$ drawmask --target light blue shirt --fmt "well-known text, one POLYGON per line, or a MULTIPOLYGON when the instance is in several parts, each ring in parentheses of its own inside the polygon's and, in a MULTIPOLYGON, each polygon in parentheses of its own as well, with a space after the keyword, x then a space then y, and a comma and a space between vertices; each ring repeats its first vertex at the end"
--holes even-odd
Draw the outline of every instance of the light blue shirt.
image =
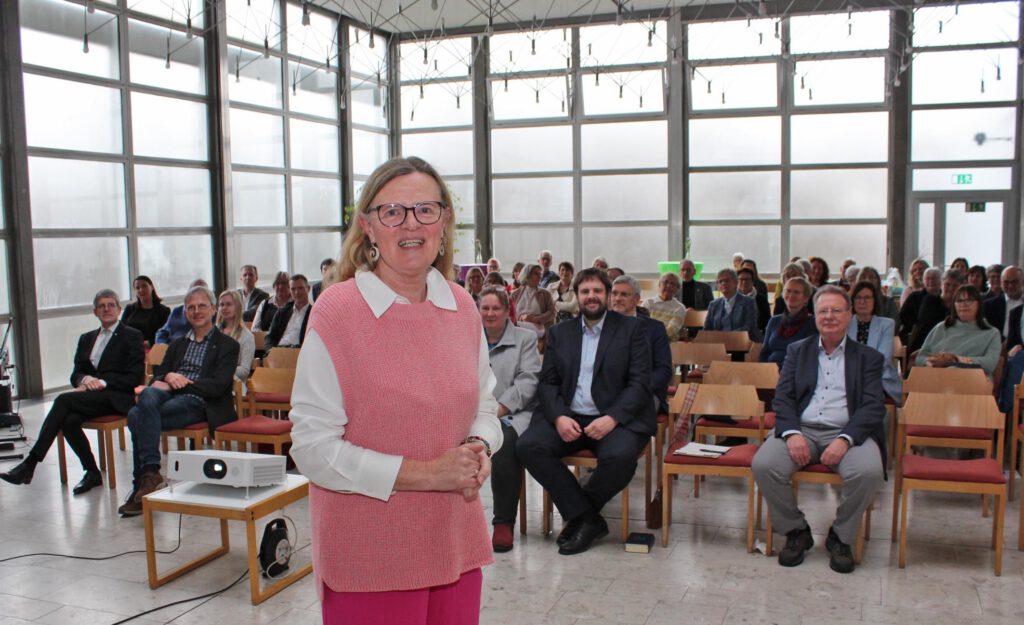
MULTIPOLYGON (((842 429, 849 421, 849 415, 845 382, 845 346, 848 338, 844 336, 843 340, 831 354, 827 354, 820 336, 818 342, 818 367, 817 384, 811 399, 801 416, 801 423, 823 429, 842 429)), ((852 438, 842 433, 841 437, 852 445, 852 438)), ((783 439, 791 433, 800 433, 794 429, 783 433, 783 439)))
POLYGON ((588 328, 585 320, 581 314, 580 319, 582 326, 582 337, 580 369, 576 387, 570 407, 574 414, 600 416, 600 411, 594 402, 591 392, 597 350, 606 315, 601 318, 592 328, 588 328))

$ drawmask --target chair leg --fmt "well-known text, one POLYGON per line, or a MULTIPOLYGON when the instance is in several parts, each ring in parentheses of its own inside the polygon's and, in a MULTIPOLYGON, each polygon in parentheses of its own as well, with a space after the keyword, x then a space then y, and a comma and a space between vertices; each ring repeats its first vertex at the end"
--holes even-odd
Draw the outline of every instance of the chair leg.
POLYGON ((521 468, 521 485, 519 495, 519 520, 520 534, 524 536, 527 532, 527 521, 526 498, 526 473, 524 468, 521 468))
POLYGON ((106 446, 103 430, 97 430, 97 444, 99 459, 99 468, 101 472, 105 472, 107 470, 106 451, 106 446))
POLYGON ((748 553, 753 553, 754 549, 754 528, 755 486, 752 472, 747 477, 748 500, 747 513, 747 541, 746 545, 748 553))
POLYGON ((1024 551, 1024 504, 1021 505, 1019 524, 1018 543, 1018 551, 1024 551))
POLYGON ((900 506, 901 510, 900 517, 899 544, 898 566, 902 569, 906 566, 907 523, 907 508, 910 488, 901 488, 900 506))
POLYGON ((699 498, 700 494, 700 475, 693 475, 694 482, 693 493, 694 498, 699 498))
POLYGON ((622 541, 624 544, 627 540, 629 535, 629 509, 630 499, 629 486, 628 485, 621 491, 622 503, 622 511, 621 534, 622 541))
POLYGON ((161 435, 161 445, 163 456, 167 456, 169 452, 169 437, 165 435, 161 435))
POLYGON ((552 529, 552 507, 550 495, 545 489, 542 496, 542 535, 546 536, 550 534, 552 529))
MULTIPOLYGON (((667 472, 663 472, 662 479, 663 498, 662 501, 662 547, 668 547, 669 527, 671 520, 672 492, 672 476, 667 472)), ((1022 533, 1022 550, 1024 550, 1024 533, 1022 533)))
POLYGON ((56 444, 58 453, 58 462, 59 466, 60 482, 65 485, 68 482, 67 473, 66 454, 63 433, 58 432, 56 444))
POLYGON ((995 576, 1001 576, 1003 548, 1003 528, 1006 500, 1005 495, 995 495, 997 508, 994 522, 996 527, 995 532, 995 576))
POLYGON ((767 557, 771 557, 773 552, 773 545, 774 533, 771 518, 770 508, 769 508, 765 523, 765 545, 766 543, 765 554, 767 557))
POLYGON ((126 448, 126 436, 124 427, 118 428, 120 450, 125 452, 126 448))
POLYGON ((105 442, 106 459, 107 471, 106 469, 108 485, 110 490, 116 490, 116 471, 114 459, 114 448, 113 433, 110 429, 103 432, 103 438, 105 442))
POLYGON ((1007 493, 1009 501, 1014 501, 1014 486, 1016 470, 1016 463, 1018 451, 1018 444, 1016 432, 1015 431, 1011 438, 1009 461, 1009 473, 1008 478, 1007 493))
POLYGON ((891 541, 894 542, 898 539, 898 524, 900 521, 900 509, 899 505, 901 485, 901 475, 897 473, 895 480, 893 495, 892 517, 891 530, 891 541))

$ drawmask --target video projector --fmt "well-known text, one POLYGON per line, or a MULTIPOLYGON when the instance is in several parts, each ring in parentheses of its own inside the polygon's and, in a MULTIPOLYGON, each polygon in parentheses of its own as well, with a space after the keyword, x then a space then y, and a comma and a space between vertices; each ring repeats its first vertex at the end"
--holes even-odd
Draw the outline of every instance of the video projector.
POLYGON ((173 451, 169 453, 168 466, 168 479, 228 486, 241 488, 269 486, 285 483, 286 477, 286 456, 213 450, 198 450, 194 451, 173 451))

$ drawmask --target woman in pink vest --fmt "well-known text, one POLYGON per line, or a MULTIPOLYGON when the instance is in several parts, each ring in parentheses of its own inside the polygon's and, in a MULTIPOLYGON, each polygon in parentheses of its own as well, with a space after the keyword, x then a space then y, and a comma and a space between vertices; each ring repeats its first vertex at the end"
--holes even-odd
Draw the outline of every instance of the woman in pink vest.
POLYGON ((324 289, 311 314, 292 393, 292 457, 309 480, 314 565, 325 625, 476 624, 479 617, 482 566, 492 562, 492 550, 478 490, 490 473, 490 457, 503 440, 492 391, 494 381, 480 319, 470 294, 449 280, 452 265, 454 232, 450 193, 436 171, 420 158, 394 158, 378 168, 366 182, 342 250, 333 285, 324 289))

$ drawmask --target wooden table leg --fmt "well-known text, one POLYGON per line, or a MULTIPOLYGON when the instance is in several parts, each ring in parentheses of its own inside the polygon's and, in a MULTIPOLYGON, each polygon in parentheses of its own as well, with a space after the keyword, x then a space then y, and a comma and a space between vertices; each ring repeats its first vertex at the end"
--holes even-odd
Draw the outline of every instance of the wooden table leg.
POLYGON ((260 589, 261 577, 261 571, 258 559, 258 547, 256 542, 255 519, 248 519, 246 523, 251 598, 253 605, 258 605, 312 572, 312 564, 308 564, 291 572, 287 576, 273 580, 273 583, 268 584, 265 589, 260 589))
POLYGON ((150 588, 156 588, 158 584, 156 565, 155 542, 153 528, 152 510, 145 505, 143 511, 148 575, 150 588))
POLYGON ((146 540, 147 562, 150 589, 154 589, 178 578, 227 553, 230 548, 228 539, 227 520, 221 518, 221 546, 163 575, 159 575, 157 572, 152 520, 152 511, 144 504, 144 522, 146 530, 146 540))

